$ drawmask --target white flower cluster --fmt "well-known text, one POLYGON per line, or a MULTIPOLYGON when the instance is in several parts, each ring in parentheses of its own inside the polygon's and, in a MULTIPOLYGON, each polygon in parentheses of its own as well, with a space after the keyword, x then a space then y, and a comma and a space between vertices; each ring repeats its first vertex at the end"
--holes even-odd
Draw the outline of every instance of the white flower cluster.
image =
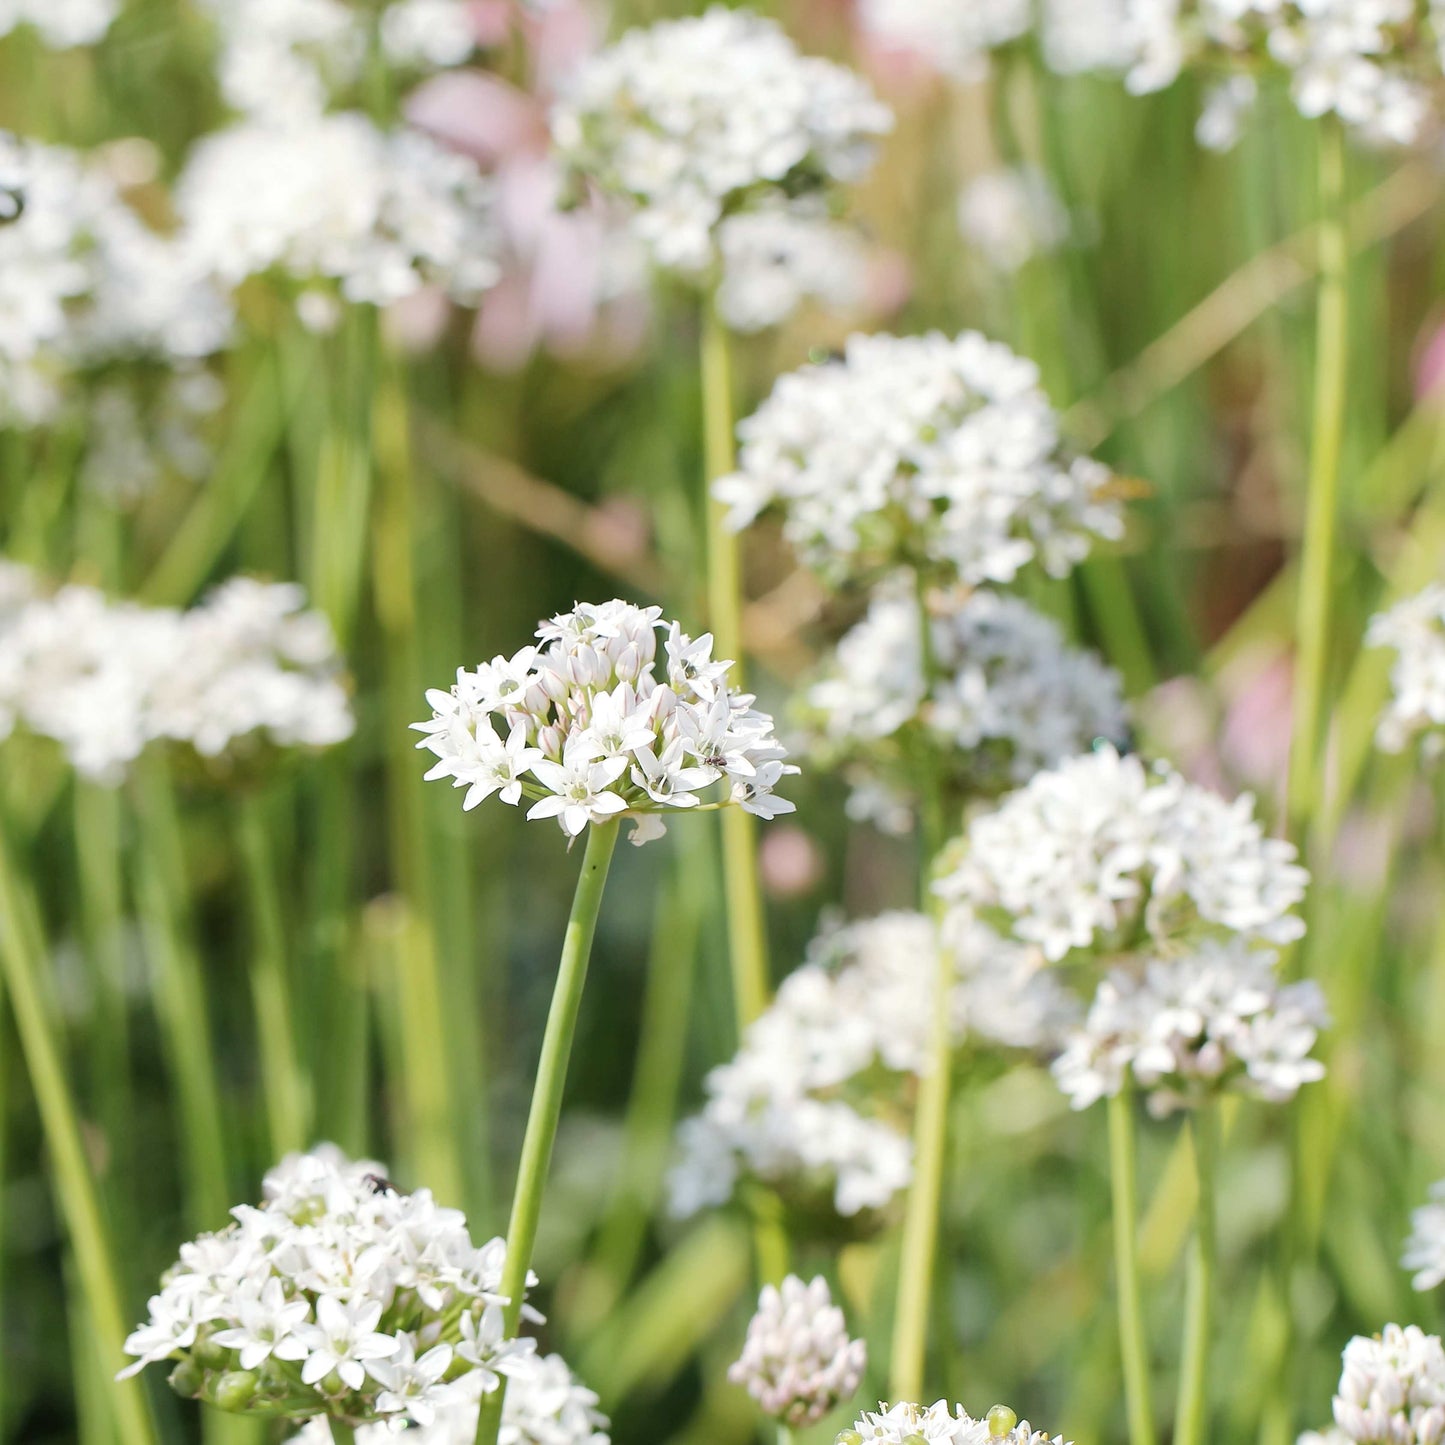
POLYGON ((871 163, 877 138, 891 129, 892 116, 858 76, 825 60, 800 55, 777 23, 745 11, 714 7, 704 14, 635 30, 582 65, 553 117, 553 137, 564 164, 635 207, 634 228, 659 267, 697 277, 716 264, 720 222, 742 211, 779 206, 859 179, 871 163))
POLYGON ((1119 1092, 1130 1074, 1145 1091, 1149 1110, 1158 1118, 1220 1090, 1232 1087, 1271 1102, 1287 1102, 1303 1084, 1322 1079, 1325 1066, 1309 1056, 1318 1034, 1329 1022, 1323 996, 1313 980, 1282 985, 1277 974, 1277 955, 1236 940, 1207 942, 1180 957, 1148 960, 1141 975, 1119 968, 1101 983, 1085 1020, 1068 1038, 1052 1072, 1076 1110, 1119 1092))
POLYGON ((730 662, 713 659, 711 633, 692 640, 677 623, 661 624, 661 610, 614 600, 597 606, 582 604, 538 627, 540 643, 458 675, 451 691, 428 690, 434 717, 413 727, 426 735, 417 746, 438 756, 426 778, 452 778, 454 787, 468 789, 462 806, 468 810, 495 793, 514 807, 525 796, 533 800, 528 818, 554 818, 574 838, 589 825, 627 814, 635 820, 634 843, 648 841, 664 832, 661 814, 700 807, 709 788, 724 784, 727 793, 709 806, 736 805, 764 819, 795 809, 773 791, 784 776, 797 772, 774 735, 772 718, 754 708, 754 697, 727 686, 730 662), (659 658, 658 629, 666 633, 659 658))
POLYGON ((134 1361, 120 1376, 131 1376, 152 1362, 176 1360, 171 1382, 176 1391, 233 1411, 300 1420, 323 1414, 353 1425, 379 1419, 428 1427, 458 1395, 458 1381, 473 1373, 485 1391, 534 1347, 532 1341, 504 1341, 499 1286, 506 1250, 501 1238, 476 1247, 460 1211, 439 1207, 427 1189, 402 1194, 373 1162, 351 1163, 330 1147, 289 1157, 265 1179, 262 1205, 236 1207, 228 1227, 187 1244, 150 1303, 149 1319, 125 1341, 134 1361))
POLYGON ((730 215, 716 227, 722 271, 714 299, 719 316, 730 329, 743 333, 756 332, 781 323, 807 299, 815 299, 836 312, 856 309, 866 293, 868 262, 865 246, 853 229, 798 201, 790 206, 772 206, 730 215))
POLYGON ((1164 762, 1147 768, 1140 758, 1104 746, 1038 775, 994 810, 974 818, 952 865, 937 890, 1056 963, 1078 948, 1105 954, 1152 949, 1170 955, 1205 938, 1238 937, 1255 944, 1286 944, 1301 937, 1305 926, 1293 910, 1304 896, 1309 874, 1297 862, 1293 845, 1264 835, 1247 794, 1231 802, 1188 781, 1164 762))
POLYGON ((1393 648, 1398 655, 1391 669, 1392 697, 1378 724, 1377 737, 1380 746, 1390 752, 1399 752, 1418 738, 1427 757, 1438 757, 1445 748, 1445 583, 1436 583, 1371 619, 1366 640, 1370 646, 1393 648))
POLYGON ((811 565, 834 578, 901 566, 936 568, 968 584, 1010 581, 1031 561, 1060 576, 1085 557, 1096 537, 1119 538, 1123 529, 1121 506, 1109 493, 1110 472, 1092 458, 1068 456, 1060 446, 1058 418, 1040 387, 1035 364, 969 331, 953 339, 934 333, 917 337, 853 336, 841 361, 809 366, 780 378, 767 402, 737 428, 742 445, 738 471, 714 483, 715 495, 730 508, 729 525, 739 529, 773 506, 782 511, 784 534, 811 565))
MULTIPOLYGON (((530 1353, 508 1357, 505 1367, 507 1380, 498 1445, 609 1445, 606 1420, 598 1410, 598 1395, 578 1382, 561 1356, 530 1353)), ((413 1425, 406 1430, 407 1445, 475 1445, 482 1372, 472 1371, 451 1383, 452 1397, 437 1407, 434 1420, 427 1427, 413 1425)), ((397 1433, 388 1422, 361 1426, 356 1432, 356 1445, 392 1445, 397 1433)), ((327 1420, 316 1418, 293 1438, 294 1445, 333 1445, 327 1420)))
POLYGON ((73 370, 135 355, 175 363, 209 355, 225 346, 232 326, 229 305, 184 241, 150 231, 127 205, 101 166, 72 151, 24 140, 0 130, 0 196, 7 198, 10 215, 0 226, 0 425, 33 425, 52 417, 60 403, 59 383, 73 370))
MULTIPOLYGON (((931 997, 940 935, 922 914, 894 912, 825 933, 811 946, 806 962, 784 980, 770 1008, 749 1027, 737 1057, 707 1075, 705 1109, 679 1130, 680 1157, 670 1176, 671 1208, 680 1216, 726 1203, 745 1179, 776 1189, 799 1210, 851 1217, 884 1209, 911 1180, 912 1148, 907 1128, 914 1080, 927 1066, 931 1024, 918 1000, 931 997)), ((1021 950, 976 925, 957 923, 944 936, 960 971, 950 1011, 953 1034, 960 1043, 970 1033, 1016 1047, 1049 1047, 1073 1018, 1065 992, 1021 950)))
POLYGON ((989 52, 1026 36, 1033 25, 1033 0, 975 0, 965 5, 952 0, 863 0, 860 14, 865 27, 875 39, 890 48, 918 54, 943 73, 961 81, 975 81, 987 74, 989 52))
POLYGON ((17 726, 60 743, 76 770, 93 780, 116 785, 148 745, 166 742, 185 745, 207 760, 261 746, 321 748, 350 737, 354 722, 329 623, 318 613, 306 610, 304 591, 299 586, 236 578, 189 611, 111 601, 95 588, 69 585, 51 595, 32 594, 28 601, 0 616, 0 736, 17 726))
POLYGON ((277 272, 297 282, 333 281, 348 301, 386 305, 433 285, 463 304, 473 304, 499 276, 490 186, 471 159, 446 149, 415 130, 382 131, 361 114, 314 114, 286 123, 247 120, 203 139, 192 151, 178 184, 176 201, 193 256, 231 287, 255 274, 277 272))
POLYGON ((1432 1290, 1445 1281, 1445 1180, 1430 1187, 1430 1202, 1417 1208, 1412 1215, 1412 1228, 1400 1263, 1405 1268, 1414 1271, 1412 1282, 1415 1290, 1432 1290))
POLYGON ((1033 1430, 1027 1420, 1019 1421, 1013 1410, 997 1404, 982 1419, 974 1419, 959 1405, 951 1412, 946 1401, 941 1400, 930 1406, 901 1403, 863 1414, 850 1430, 842 1431, 836 1438, 835 1445, 916 1445, 920 1440, 926 1445, 1065 1445, 1062 1435, 1051 1438, 1045 1433, 1033 1430))
POLYGON ((1068 646, 1057 624, 1018 599, 989 591, 954 590, 930 604, 930 636, 937 681, 925 685, 919 605, 910 587, 884 587, 875 595, 864 618, 840 640, 817 681, 806 689, 802 713, 822 760, 844 766, 856 786, 849 813, 887 824, 896 806, 880 815, 874 804, 878 798, 906 799, 908 774, 919 745, 933 749, 958 794, 995 793, 1024 782, 1040 770, 1079 754, 1100 737, 1122 743, 1129 726, 1119 675, 1092 654, 1068 646))
POLYGON ((1056 252, 1068 242, 1072 228, 1069 212, 1045 175, 1031 166, 990 170, 973 177, 961 192, 956 213, 961 236, 995 270, 1009 274, 1019 271, 1035 257, 1056 252))
POLYGON ((60 50, 94 44, 105 36, 120 9, 120 0, 0 0, 0 39, 21 26, 32 27, 47 47, 60 50))
POLYGON ((728 1370, 729 1381, 745 1388, 766 1414, 793 1429, 814 1425, 857 1391, 867 1362, 866 1342, 850 1338, 843 1311, 833 1304, 827 1281, 819 1275, 808 1283, 790 1273, 779 1286, 765 1285, 759 1296, 758 1307, 749 1324, 741 1356, 728 1370))
POLYGON ((1357 1445, 1438 1445, 1445 1433, 1445 1351, 1438 1336, 1424 1334, 1418 1327, 1388 1324, 1379 1336, 1355 1336, 1343 1351, 1343 1370, 1332 1408, 1336 1427, 1342 1439, 1357 1445))

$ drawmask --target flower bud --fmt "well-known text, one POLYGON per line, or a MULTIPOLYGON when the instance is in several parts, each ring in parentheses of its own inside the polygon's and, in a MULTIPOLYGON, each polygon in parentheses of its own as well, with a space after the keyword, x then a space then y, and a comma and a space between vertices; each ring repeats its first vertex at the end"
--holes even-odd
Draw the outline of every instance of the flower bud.
POLYGON ((220 1409, 233 1412, 242 1411, 248 1406, 256 1392, 258 1382, 255 1374, 249 1371, 231 1371, 222 1375, 214 1387, 213 1402, 220 1409))
POLYGON ((195 1398, 200 1392, 204 1384, 204 1373, 201 1367, 193 1357, 187 1356, 179 1361, 168 1378, 169 1385, 176 1394, 184 1398, 195 1398))
POLYGON ((1008 1435, 1017 1424, 1017 1415, 1013 1410, 1003 1404, 995 1404, 988 1412, 986 1418, 991 1437, 1002 1437, 1008 1435))

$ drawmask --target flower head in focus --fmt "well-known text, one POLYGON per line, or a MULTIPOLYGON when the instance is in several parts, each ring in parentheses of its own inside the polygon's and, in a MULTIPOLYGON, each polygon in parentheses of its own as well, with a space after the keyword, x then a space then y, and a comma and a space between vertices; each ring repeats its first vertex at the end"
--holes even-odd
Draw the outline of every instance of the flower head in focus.
POLYGON ((729 525, 738 530, 769 509, 780 512, 784 534, 809 564, 834 581, 907 566, 969 585, 1010 582, 1031 562, 1061 576, 1083 559, 1097 539, 1121 537, 1124 519, 1106 467, 1091 458, 1069 455, 1060 442, 1058 417, 1040 387, 1035 364, 969 331, 951 339, 939 333, 905 338, 880 335, 851 337, 842 360, 807 367, 780 378, 768 400, 737 428, 741 446, 738 470, 714 483, 714 495, 730 508, 729 525))
POLYGON ((1378 724, 1377 741, 1388 752, 1398 752, 1417 739, 1425 756, 1436 759, 1445 749, 1445 583, 1435 583, 1371 619, 1366 639, 1369 646, 1393 648, 1397 655, 1391 669, 1392 696, 1378 724))
POLYGON ((990 1441, 1003 1445, 1064 1445, 1063 1436, 1052 1437, 1033 1429, 1027 1420, 1019 1421, 1014 1411, 1003 1405, 993 1406, 983 1418, 975 1419, 958 1405, 951 1412, 946 1401, 941 1400, 930 1406, 902 1402, 862 1414, 850 1430, 843 1431, 835 1438, 836 1445, 910 1445, 920 1440, 927 1445, 989 1445, 990 1441))
POLYGON ((427 778, 448 778, 467 791, 463 806, 469 810, 494 793, 513 806, 529 798, 528 818, 555 817, 566 834, 576 837, 588 826, 626 814, 638 821, 633 841, 646 841, 662 832, 662 815, 702 807, 712 792, 711 806, 736 805, 765 819, 794 809, 773 791, 784 776, 797 772, 773 732, 772 718, 756 709, 753 696, 728 687, 729 662, 713 659, 710 633, 693 640, 675 623, 661 624, 661 611, 615 600, 595 606, 580 604, 537 628, 540 643, 472 670, 460 670, 451 691, 428 691, 433 717, 413 727, 426 735, 417 746, 437 755, 427 778))
POLYGON ((1418 1327, 1388 1324, 1378 1336, 1355 1336, 1344 1349, 1342 1374, 1333 1403, 1334 1428, 1323 1437, 1359 1445, 1438 1445, 1445 1432, 1445 1351, 1438 1336, 1424 1334, 1418 1327))
POLYGON ((761 1292, 757 1310, 750 1321, 741 1357, 729 1368, 728 1380, 745 1388, 766 1414, 795 1430, 815 1423, 857 1392, 867 1360, 866 1343, 850 1338, 842 1310, 833 1304, 827 1283, 820 1275, 808 1283, 790 1274, 778 1286, 766 1285, 761 1292))

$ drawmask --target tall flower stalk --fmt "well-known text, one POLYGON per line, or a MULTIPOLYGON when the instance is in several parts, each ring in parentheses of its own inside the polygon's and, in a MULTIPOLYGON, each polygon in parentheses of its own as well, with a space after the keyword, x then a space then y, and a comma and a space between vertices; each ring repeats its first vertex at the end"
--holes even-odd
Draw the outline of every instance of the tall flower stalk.
POLYGON ((1130 1445, 1154 1445, 1155 1433, 1150 1384, 1149 1356, 1144 1326, 1138 1262, 1136 1126, 1132 1083, 1128 1082, 1108 1101, 1113 1234, 1119 1337, 1123 1370, 1130 1445))
POLYGON ((1191 1125, 1198 1193, 1195 1222, 1188 1267, 1180 1374, 1174 1439, 1177 1445, 1201 1445, 1206 1438, 1209 1348, 1212 1323, 1216 1249, 1216 1168, 1218 1152, 1218 1107, 1206 1104, 1197 1111, 1191 1125))

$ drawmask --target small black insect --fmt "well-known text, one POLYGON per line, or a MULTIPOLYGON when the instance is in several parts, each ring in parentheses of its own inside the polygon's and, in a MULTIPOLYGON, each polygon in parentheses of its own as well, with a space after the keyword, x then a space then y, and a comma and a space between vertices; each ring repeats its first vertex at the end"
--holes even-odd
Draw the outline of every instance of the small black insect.
POLYGON ((374 1195, 386 1195, 395 1194, 399 1192, 394 1183, 381 1175, 373 1173, 363 1175, 363 1182, 374 1195))

